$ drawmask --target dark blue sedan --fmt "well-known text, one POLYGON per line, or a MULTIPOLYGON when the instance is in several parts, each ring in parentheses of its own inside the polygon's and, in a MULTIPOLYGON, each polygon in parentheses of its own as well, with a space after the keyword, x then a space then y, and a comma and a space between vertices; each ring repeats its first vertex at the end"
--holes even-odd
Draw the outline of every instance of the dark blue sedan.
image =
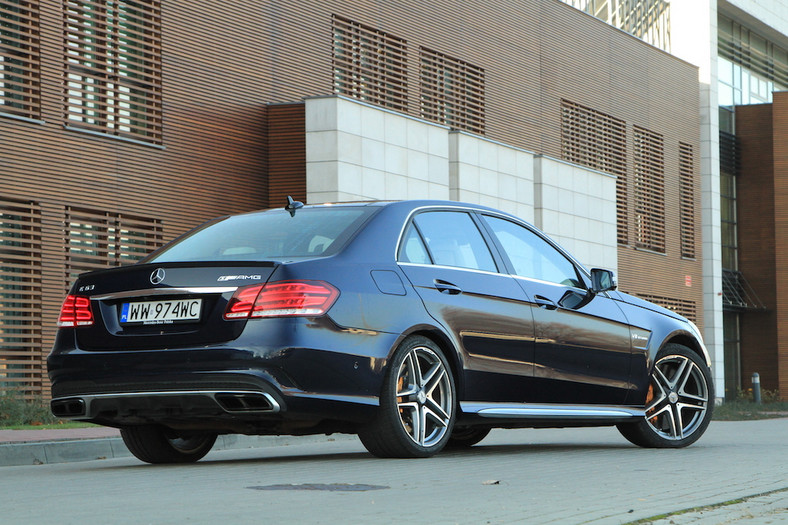
POLYGON ((54 415, 120 428, 125 444, 139 460, 154 463, 198 461, 210 450, 218 434, 276 434, 356 433, 370 453, 383 457, 428 457, 448 446, 473 446, 493 428, 616 425, 628 440, 643 447, 683 447, 696 441, 709 425, 714 399, 709 357, 696 326, 669 310, 617 291, 613 273, 602 269, 587 270, 537 229, 517 218, 489 208, 455 202, 417 201, 305 206, 291 200, 285 208, 219 218, 196 228, 134 265, 80 275, 63 304, 56 341, 48 360, 54 415))

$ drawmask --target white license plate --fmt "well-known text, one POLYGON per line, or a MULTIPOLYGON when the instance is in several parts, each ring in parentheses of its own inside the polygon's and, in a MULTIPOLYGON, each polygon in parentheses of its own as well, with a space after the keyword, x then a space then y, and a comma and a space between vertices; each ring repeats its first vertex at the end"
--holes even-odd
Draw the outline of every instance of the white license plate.
POLYGON ((184 300, 172 300, 137 302, 123 303, 120 316, 120 323, 125 324, 135 323, 140 324, 169 324, 173 323, 199 320, 202 300, 198 299, 188 299, 184 300))

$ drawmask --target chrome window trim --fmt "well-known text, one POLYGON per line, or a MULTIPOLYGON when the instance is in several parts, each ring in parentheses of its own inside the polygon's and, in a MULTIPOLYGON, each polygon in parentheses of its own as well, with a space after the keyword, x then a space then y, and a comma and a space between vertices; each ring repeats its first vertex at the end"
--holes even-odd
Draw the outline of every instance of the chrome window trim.
MULTIPOLYGON (((458 269, 503 275, 507 275, 537 282, 546 282, 509 273, 505 270, 493 272, 456 267, 450 267, 439 265, 402 262, 398 258, 399 250, 406 230, 415 215, 427 211, 453 211, 466 212, 471 214, 486 215, 515 223, 527 229, 544 240, 555 249, 574 264, 584 277, 590 280, 590 271, 571 254, 565 250, 543 232, 518 217, 506 214, 493 209, 469 207, 458 203, 457 207, 449 203, 446 204, 436 204, 420 206, 410 211, 402 224, 394 249, 394 261, 400 265, 411 265, 458 269)), ((486 232, 479 231, 487 244, 486 232)), ((588 290, 569 287, 578 290, 586 291, 588 290)))
POLYGON ((409 266, 431 268, 436 268, 452 270, 458 270, 489 275, 500 276, 509 276, 509 274, 498 272, 494 272, 469 268, 453 266, 449 266, 432 264, 415 263, 405 262, 401 262, 397 261, 397 264, 401 266, 409 266))

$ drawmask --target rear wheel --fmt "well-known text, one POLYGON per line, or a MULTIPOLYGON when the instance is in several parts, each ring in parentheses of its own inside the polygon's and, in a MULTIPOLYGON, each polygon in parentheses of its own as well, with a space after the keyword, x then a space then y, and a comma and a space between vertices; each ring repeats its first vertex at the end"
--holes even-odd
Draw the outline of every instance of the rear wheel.
POLYGON ((378 457, 398 457, 407 458, 432 456, 444 448, 450 437, 455 419, 455 390, 453 378, 446 358, 435 343, 423 336, 412 336, 403 341, 394 354, 388 366, 380 398, 380 409, 374 421, 359 432, 360 439, 369 452, 378 457))
POLYGON ((656 448, 678 448, 693 444, 704 433, 711 419, 713 408, 713 385, 709 368, 699 355, 682 345, 670 344, 659 354, 650 378, 645 408, 646 413, 645 418, 635 423, 618 424, 618 429, 626 439, 638 446, 656 448))
POLYGON ((121 429, 121 436, 126 446, 133 455, 142 461, 153 464, 172 463, 185 463, 196 462, 207 454, 213 446, 217 437, 217 433, 194 433, 182 434, 158 425, 145 425, 141 426, 130 426, 121 429))
POLYGON ((447 447, 458 448, 465 448, 470 447, 480 442, 490 433, 491 429, 489 428, 467 427, 455 427, 448 441, 447 447))

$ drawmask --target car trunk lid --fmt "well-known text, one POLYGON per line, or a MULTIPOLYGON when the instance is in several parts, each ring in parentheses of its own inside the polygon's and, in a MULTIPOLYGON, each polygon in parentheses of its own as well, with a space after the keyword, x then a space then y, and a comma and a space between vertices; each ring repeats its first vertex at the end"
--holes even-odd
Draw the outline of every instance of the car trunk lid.
POLYGON ((273 262, 245 262, 233 263, 225 261, 219 263, 180 263, 142 264, 82 274, 72 289, 72 294, 89 298, 95 319, 92 325, 76 327, 78 347, 88 350, 130 350, 214 343, 233 340, 240 335, 247 320, 224 320, 223 314, 234 292, 241 286, 267 282, 278 264, 273 262))

